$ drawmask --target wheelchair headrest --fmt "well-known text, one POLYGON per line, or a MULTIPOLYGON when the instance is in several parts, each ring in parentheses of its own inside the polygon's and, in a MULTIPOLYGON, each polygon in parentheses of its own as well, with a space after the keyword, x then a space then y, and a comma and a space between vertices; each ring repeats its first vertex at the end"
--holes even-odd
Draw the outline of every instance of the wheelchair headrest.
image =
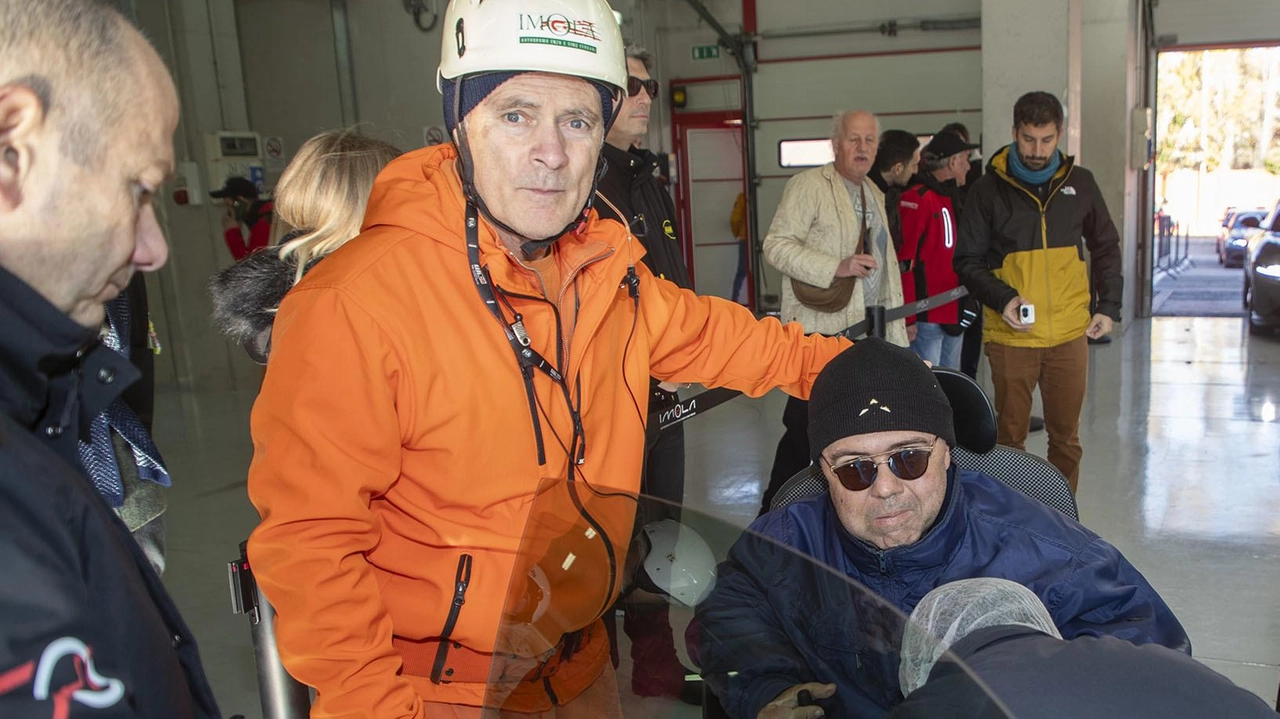
POLYGON ((969 376, 951 369, 934 367, 933 372, 952 407, 955 433, 958 446, 979 454, 989 452, 996 444, 996 417, 993 405, 979 385, 969 376))

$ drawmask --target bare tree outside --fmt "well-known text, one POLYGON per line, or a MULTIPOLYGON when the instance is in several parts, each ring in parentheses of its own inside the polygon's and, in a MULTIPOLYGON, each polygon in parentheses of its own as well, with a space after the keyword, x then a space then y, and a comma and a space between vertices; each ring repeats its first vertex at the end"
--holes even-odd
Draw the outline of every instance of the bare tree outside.
POLYGON ((1254 205, 1280 191, 1280 87, 1280 47, 1250 48, 1160 53, 1157 117, 1157 207, 1169 200, 1169 212, 1203 229, 1228 206, 1254 205))

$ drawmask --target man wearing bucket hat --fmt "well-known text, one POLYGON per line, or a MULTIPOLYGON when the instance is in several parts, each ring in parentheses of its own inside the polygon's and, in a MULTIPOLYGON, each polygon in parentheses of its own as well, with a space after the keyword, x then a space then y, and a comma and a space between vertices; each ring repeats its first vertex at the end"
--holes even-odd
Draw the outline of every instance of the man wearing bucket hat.
POLYGON ((927 591, 942 583, 978 576, 1003 577, 1027 586, 1044 601, 1063 637, 1110 635, 1136 644, 1155 643, 1190 652, 1187 634, 1161 597, 1117 549, 1070 518, 988 476, 953 466, 950 451, 955 442, 952 407, 930 369, 909 350, 877 339, 862 340, 833 360, 816 379, 809 404, 811 455, 828 481, 829 493, 787 505, 756 519, 717 571, 717 584, 697 613, 699 662, 732 716, 809 717, 821 706, 829 716, 876 716, 901 701, 896 650, 901 634, 901 613, 868 621, 864 605, 831 599, 849 587, 832 587, 825 565, 903 613, 910 611, 927 591), (797 706, 800 688, 820 699, 816 706, 797 706), (742 657, 758 656, 760 646, 769 647, 768 661, 742 662, 742 657), (793 552, 818 562, 789 560, 793 552))
POLYGON ((757 396, 775 387, 805 397, 819 370, 848 342, 804 335, 802 328, 756 318, 735 303, 695 295, 655 276, 639 261, 645 250, 620 223, 599 220, 592 203, 604 138, 628 80, 620 30, 605 0, 453 0, 446 11, 438 82, 451 143, 407 153, 385 167, 371 192, 363 233, 318 264, 286 297, 274 322, 272 354, 252 422, 256 450, 248 490, 263 519, 247 547, 259 584, 277 609, 280 654, 289 673, 318 691, 312 717, 478 716, 483 706, 538 716, 621 716, 602 617, 618 595, 633 528, 644 441, 648 378, 732 387, 757 396))

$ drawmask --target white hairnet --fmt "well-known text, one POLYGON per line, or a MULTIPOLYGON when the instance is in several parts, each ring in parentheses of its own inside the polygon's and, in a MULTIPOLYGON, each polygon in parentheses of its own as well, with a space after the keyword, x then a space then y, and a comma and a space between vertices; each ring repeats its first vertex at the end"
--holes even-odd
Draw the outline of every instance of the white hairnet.
POLYGON ((976 578, 956 581, 939 586, 926 594, 911 614, 904 633, 899 672, 901 690, 905 696, 924 684, 937 660, 953 645, 974 631, 986 627, 1008 625, 1026 626, 1062 638, 1043 603, 1035 593, 1020 584, 1000 578, 976 578))

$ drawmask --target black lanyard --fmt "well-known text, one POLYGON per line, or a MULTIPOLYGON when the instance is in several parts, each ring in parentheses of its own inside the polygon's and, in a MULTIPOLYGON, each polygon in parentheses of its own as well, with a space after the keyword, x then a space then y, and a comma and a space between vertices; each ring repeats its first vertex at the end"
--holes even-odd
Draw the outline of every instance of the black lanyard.
POLYGON ((478 240, 478 214, 475 206, 468 201, 466 209, 466 241, 471 274, 477 290, 486 306, 501 326, 520 367, 524 379, 538 447, 539 463, 546 464, 545 451, 538 416, 538 408, 533 382, 533 373, 535 369, 543 372, 561 388, 573 422, 574 434, 569 446, 570 462, 580 464, 585 461, 585 434, 579 409, 575 405, 564 377, 559 370, 531 347, 531 343, 521 315, 512 308, 514 321, 508 322, 500 307, 491 277, 486 267, 481 264, 478 240))

